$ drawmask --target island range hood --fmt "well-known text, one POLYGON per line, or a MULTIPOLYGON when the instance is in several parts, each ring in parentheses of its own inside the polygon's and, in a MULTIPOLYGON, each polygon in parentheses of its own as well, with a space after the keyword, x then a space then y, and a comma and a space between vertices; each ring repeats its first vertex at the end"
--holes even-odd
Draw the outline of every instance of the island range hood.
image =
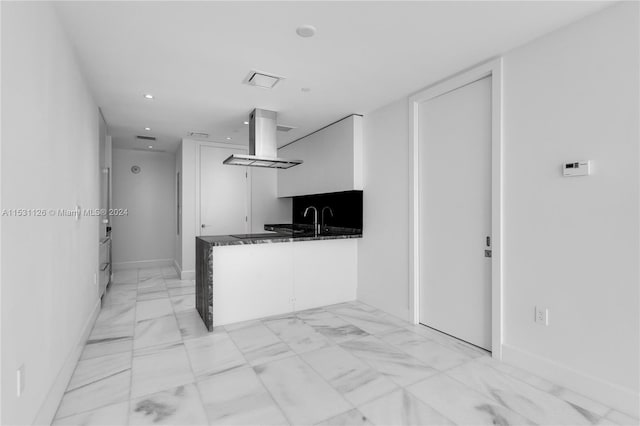
POLYGON ((222 164, 255 167, 260 167, 282 169, 286 169, 303 163, 303 160, 293 160, 277 158, 277 143, 276 139, 277 125, 276 118, 278 114, 274 111, 265 110, 255 108, 250 115, 249 128, 249 155, 237 154, 229 156, 222 164))

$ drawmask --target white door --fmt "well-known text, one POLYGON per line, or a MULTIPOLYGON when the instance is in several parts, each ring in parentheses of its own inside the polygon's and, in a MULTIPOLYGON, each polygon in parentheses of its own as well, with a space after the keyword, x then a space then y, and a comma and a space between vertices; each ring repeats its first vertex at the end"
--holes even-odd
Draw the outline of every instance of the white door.
POLYGON ((215 235, 242 234, 248 232, 249 192, 247 173, 247 167, 224 165, 223 161, 232 154, 239 153, 239 149, 212 147, 202 145, 200 149, 200 235, 215 235))
POLYGON ((420 242, 420 323, 491 351, 491 258, 486 257, 487 239, 491 234, 491 78, 487 77, 427 101, 419 106, 420 177, 420 242))

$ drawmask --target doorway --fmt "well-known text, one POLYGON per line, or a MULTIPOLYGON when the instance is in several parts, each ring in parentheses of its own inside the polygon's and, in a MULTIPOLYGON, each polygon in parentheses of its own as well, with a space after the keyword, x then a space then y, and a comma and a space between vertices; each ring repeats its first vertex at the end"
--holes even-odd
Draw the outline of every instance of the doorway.
POLYGON ((491 350, 491 265, 490 261, 491 209, 491 77, 486 77, 432 99, 422 104, 419 114, 421 153, 421 195, 420 199, 421 225, 421 262, 420 323, 451 335, 487 350, 491 350))
POLYGON ((250 191, 247 167, 223 165, 223 161, 232 154, 238 153, 238 149, 201 145, 200 150, 200 236, 212 235, 243 234, 249 232, 250 191))
POLYGON ((496 359, 501 357, 501 199, 501 137, 500 60, 485 64, 424 90, 411 98, 412 117, 412 166, 411 175, 413 186, 411 201, 411 310, 413 322, 428 326, 490 351, 496 359))

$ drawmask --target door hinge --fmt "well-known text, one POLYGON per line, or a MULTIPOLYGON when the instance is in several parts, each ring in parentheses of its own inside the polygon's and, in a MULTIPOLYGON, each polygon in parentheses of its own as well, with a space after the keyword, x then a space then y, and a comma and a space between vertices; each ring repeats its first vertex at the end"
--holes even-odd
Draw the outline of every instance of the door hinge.
POLYGON ((245 216, 245 222, 248 222, 248 216, 245 216))

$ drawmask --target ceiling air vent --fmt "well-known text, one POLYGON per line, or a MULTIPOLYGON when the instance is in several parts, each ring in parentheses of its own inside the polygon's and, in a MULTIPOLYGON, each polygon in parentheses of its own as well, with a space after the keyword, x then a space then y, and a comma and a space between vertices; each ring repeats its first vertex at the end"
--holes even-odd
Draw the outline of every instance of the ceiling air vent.
POLYGON ((166 150, 153 148, 146 148, 148 149, 142 148, 133 148, 131 149, 137 151, 154 152, 167 152, 166 150))
POLYGON ((156 137, 150 136, 145 136, 139 135, 135 137, 140 140, 151 141, 155 141, 156 139, 156 137))
POLYGON ((186 134, 190 137, 199 138, 208 138, 210 134, 202 132, 197 132, 191 131, 186 134))
POLYGON ((284 132, 288 132, 293 129, 295 129, 295 127, 283 125, 277 125, 277 131, 284 132))
POLYGON ((271 74, 253 70, 247 76, 242 83, 252 86, 260 87, 261 88, 272 89, 283 77, 271 74))

